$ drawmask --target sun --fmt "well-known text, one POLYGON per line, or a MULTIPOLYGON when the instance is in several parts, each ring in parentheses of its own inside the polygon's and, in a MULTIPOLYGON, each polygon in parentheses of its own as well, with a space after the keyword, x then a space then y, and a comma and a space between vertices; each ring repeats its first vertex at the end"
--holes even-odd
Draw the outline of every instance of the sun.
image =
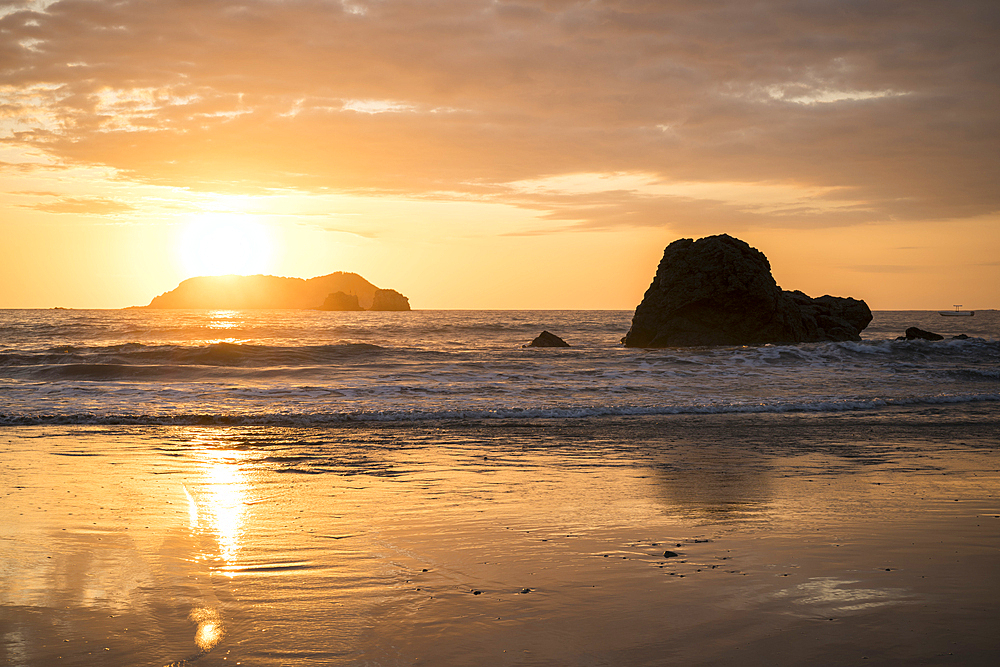
POLYGON ((247 216, 224 213, 205 213, 191 220, 180 235, 178 243, 178 255, 185 272, 192 276, 237 274, 244 275, 267 273, 271 266, 274 242, 269 228, 247 216))

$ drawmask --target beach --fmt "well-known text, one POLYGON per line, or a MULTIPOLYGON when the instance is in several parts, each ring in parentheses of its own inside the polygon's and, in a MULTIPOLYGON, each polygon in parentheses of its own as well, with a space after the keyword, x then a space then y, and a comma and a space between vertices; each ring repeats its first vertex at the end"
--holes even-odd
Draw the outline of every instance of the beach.
POLYGON ((0 559, 4 571, 0 620, 5 665, 407 665, 926 664, 993 665, 1000 656, 995 630, 1000 590, 1000 422, 995 402, 962 406, 919 406, 873 412, 679 415, 553 420, 366 424, 329 427, 54 425, 6 427, 0 435, 3 452, 0 559))
POLYGON ((0 667, 683 667, 1000 666, 1000 1, 945 2, 521 0, 311 0, 203 1, 0 0, 0 667))

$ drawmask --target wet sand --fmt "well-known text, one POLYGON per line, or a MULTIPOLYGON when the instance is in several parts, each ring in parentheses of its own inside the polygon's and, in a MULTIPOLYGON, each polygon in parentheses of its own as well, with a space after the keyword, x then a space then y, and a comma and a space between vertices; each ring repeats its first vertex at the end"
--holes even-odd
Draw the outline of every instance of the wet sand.
POLYGON ((332 429, 181 427, 19 427, 0 430, 0 569, 0 663, 12 665, 633 665, 998 664, 1000 647, 995 631, 1000 605, 1000 409, 984 406, 834 415, 723 415, 522 424, 373 425, 332 429))

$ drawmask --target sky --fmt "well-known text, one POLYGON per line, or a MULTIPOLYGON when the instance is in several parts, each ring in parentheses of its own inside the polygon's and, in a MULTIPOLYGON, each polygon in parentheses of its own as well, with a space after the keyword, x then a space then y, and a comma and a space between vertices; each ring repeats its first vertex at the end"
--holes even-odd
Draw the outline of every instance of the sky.
POLYGON ((999 308, 1000 291, 1000 5, 996 1, 748 0, 243 0, 0 0, 0 308, 115 308, 144 304, 193 275, 233 273, 310 277, 348 270, 408 296, 414 308, 632 309, 639 303, 667 243, 728 232, 764 252, 782 288, 865 299, 873 309, 999 308))

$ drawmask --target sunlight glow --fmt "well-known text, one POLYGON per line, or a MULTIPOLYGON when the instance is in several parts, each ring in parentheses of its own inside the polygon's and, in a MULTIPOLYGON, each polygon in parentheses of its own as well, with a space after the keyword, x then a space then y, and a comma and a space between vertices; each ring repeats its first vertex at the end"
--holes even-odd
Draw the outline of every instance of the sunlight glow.
POLYGON ((190 276, 238 274, 243 275, 266 273, 271 268, 273 241, 269 228, 245 216, 223 213, 205 213, 192 220, 180 235, 178 253, 185 272, 190 276))

